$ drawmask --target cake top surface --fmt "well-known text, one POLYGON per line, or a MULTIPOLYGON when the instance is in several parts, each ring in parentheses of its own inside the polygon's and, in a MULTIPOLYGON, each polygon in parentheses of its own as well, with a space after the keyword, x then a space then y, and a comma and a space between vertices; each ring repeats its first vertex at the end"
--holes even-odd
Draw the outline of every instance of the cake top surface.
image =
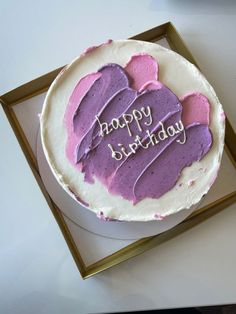
POLYGON ((196 204, 209 189, 217 175, 223 150, 224 134, 224 113, 214 90, 195 66, 176 53, 156 44, 131 40, 108 41, 110 42, 88 50, 63 70, 56 79, 50 88, 45 101, 41 117, 41 134, 44 151, 49 164, 57 179, 65 190, 95 213, 101 218, 134 221, 162 220, 167 216, 196 204))

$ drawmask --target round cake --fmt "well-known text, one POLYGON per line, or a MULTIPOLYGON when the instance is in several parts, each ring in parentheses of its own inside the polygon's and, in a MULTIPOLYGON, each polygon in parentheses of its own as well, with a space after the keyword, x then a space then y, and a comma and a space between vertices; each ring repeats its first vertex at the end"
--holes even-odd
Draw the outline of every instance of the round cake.
POLYGON ((213 89, 199 70, 192 64, 178 54, 157 44, 133 40, 111 40, 99 46, 90 48, 62 70, 50 87, 47 94, 40 119, 43 150, 52 171, 60 185, 83 206, 95 213, 100 218, 106 220, 131 221, 141 221, 162 220, 168 216, 196 205, 209 190, 216 178, 220 165, 224 145, 225 117, 222 107, 213 89))

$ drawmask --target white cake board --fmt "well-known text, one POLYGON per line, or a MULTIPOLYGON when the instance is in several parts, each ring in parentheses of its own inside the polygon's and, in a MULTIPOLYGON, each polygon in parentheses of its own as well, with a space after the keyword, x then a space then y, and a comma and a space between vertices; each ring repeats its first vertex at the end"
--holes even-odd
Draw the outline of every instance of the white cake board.
POLYGON ((179 213, 169 216, 162 221, 140 222, 130 222, 108 221, 99 220, 94 213, 81 205, 64 190, 57 181, 52 172, 48 164, 44 154, 41 141, 40 132, 38 132, 37 141, 37 158, 39 170, 42 180, 50 196, 59 209, 62 211, 65 216, 81 227, 93 233, 110 238, 121 239, 139 239, 145 237, 156 235, 174 227, 182 221, 194 211, 198 206, 194 206, 189 209, 180 211, 179 213))

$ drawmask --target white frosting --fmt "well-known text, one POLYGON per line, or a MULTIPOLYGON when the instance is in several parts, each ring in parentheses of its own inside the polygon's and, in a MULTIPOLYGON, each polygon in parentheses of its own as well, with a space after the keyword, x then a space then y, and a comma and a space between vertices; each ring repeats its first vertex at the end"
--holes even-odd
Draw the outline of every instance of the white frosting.
POLYGON ((71 190, 85 202, 89 204, 89 209, 97 214, 103 212, 105 217, 129 221, 143 221, 154 220, 156 216, 164 217, 196 204, 200 201, 203 195, 207 193, 215 179, 219 168, 223 150, 225 125, 222 116, 222 107, 212 87, 196 67, 181 56, 174 52, 156 44, 146 42, 130 40, 117 40, 107 45, 103 45, 76 59, 60 73, 51 86, 46 97, 41 116, 41 135, 44 152, 51 169, 59 183, 73 197, 71 190), (138 53, 148 53, 156 59, 159 65, 159 80, 169 88, 180 98, 190 92, 199 92, 206 96, 210 103, 210 127, 213 137, 213 143, 212 147, 205 157, 199 162, 194 162, 190 167, 186 167, 174 188, 157 199, 146 198, 134 206, 131 202, 119 196, 109 194, 105 186, 96 179, 94 184, 85 183, 83 175, 70 163, 65 154, 67 133, 63 121, 66 107, 70 96, 78 81, 88 73, 95 72, 106 63, 115 63, 125 66, 132 55, 138 53))

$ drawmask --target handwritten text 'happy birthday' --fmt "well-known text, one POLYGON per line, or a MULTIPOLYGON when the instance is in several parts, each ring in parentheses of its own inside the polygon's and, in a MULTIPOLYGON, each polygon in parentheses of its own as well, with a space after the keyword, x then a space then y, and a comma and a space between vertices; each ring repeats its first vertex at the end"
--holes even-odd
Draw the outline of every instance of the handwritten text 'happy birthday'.
MULTIPOLYGON (((174 137, 176 134, 183 133, 182 139, 177 138, 176 142, 183 145, 186 141, 186 133, 181 119, 173 125, 169 125, 166 129, 162 121, 159 122, 158 127, 156 132, 150 132, 150 130, 145 130, 145 134, 143 138, 138 135, 134 135, 134 142, 129 144, 126 148, 122 143, 118 143, 119 150, 115 150, 111 144, 108 144, 109 150, 110 148, 113 159, 120 160, 124 157, 128 157, 132 154, 135 154, 138 148, 148 149, 149 147, 157 145, 161 141, 163 141, 170 137, 174 137)), ((139 110, 133 110, 131 114, 125 113, 118 118, 113 118, 109 124, 106 122, 101 122, 97 114, 95 117, 99 124, 100 128, 100 136, 104 137, 105 136, 113 132, 114 130, 126 128, 128 133, 130 137, 133 137, 130 127, 134 122, 140 132, 143 132, 140 122, 145 118, 144 125, 147 126, 151 126, 153 122, 153 118, 152 116, 151 109, 148 105, 147 107, 143 107, 139 110)))

